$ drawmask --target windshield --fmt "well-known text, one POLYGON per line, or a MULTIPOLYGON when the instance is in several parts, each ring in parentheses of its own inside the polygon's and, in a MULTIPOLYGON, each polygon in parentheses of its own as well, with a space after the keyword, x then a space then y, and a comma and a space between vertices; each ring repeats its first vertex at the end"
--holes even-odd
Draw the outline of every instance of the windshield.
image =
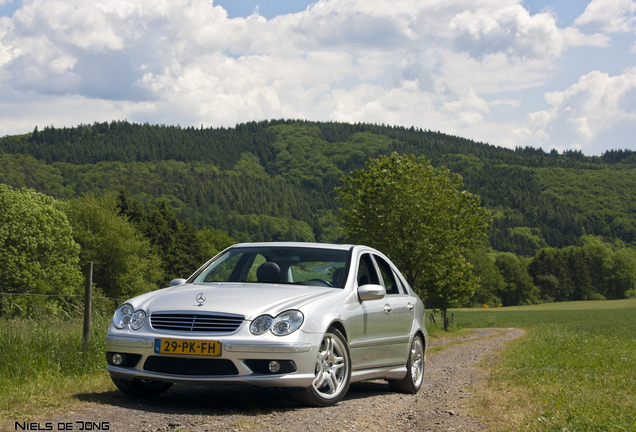
POLYGON ((348 265, 349 252, 345 250, 322 249, 317 248, 279 247, 264 246, 262 247, 243 247, 231 248, 194 276, 193 282, 197 283, 206 282, 253 282, 283 284, 295 284, 343 288, 345 284, 346 272, 348 265))

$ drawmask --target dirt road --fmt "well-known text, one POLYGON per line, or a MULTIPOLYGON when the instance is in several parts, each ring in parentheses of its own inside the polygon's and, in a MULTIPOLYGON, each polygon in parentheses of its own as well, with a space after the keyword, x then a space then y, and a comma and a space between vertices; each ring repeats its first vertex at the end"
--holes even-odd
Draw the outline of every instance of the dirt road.
POLYGON ((307 408, 290 399, 288 393, 281 389, 263 389, 246 386, 176 386, 158 398, 148 399, 127 397, 116 391, 94 394, 77 395, 80 399, 90 403, 79 412, 71 412, 61 421, 74 422, 74 431, 82 427, 120 432, 137 431, 282 431, 297 432, 320 431, 479 431, 485 429, 478 419, 467 415, 464 408, 466 399, 471 396, 471 383, 476 378, 475 365, 484 355, 495 359, 504 342, 520 336, 522 332, 516 329, 478 329, 475 340, 466 340, 429 357, 426 364, 424 385, 417 395, 404 395, 390 392, 386 383, 382 381, 354 384, 345 399, 336 406, 327 408, 307 408))

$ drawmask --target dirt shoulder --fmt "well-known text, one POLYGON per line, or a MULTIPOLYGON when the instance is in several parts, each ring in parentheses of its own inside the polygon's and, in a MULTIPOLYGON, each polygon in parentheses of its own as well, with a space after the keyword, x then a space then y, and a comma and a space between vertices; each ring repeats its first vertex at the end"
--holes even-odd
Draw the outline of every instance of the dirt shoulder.
POLYGON ((284 389, 263 389, 240 385, 228 386, 176 386, 158 398, 150 399, 127 397, 116 391, 93 394, 78 395, 79 399, 89 403, 77 412, 70 412, 62 419, 53 421, 53 431, 60 421, 72 426, 70 430, 151 431, 277 431, 304 432, 316 430, 325 431, 455 431, 480 431, 485 429, 478 419, 466 414, 465 404, 471 393, 471 384, 477 377, 476 366, 483 355, 496 356, 505 342, 521 336, 523 332, 517 329, 478 329, 474 339, 464 337, 464 343, 451 346, 427 358, 424 385, 417 395, 392 394, 384 381, 378 381, 353 384, 346 398, 335 407, 323 408, 306 408, 290 398, 284 389))

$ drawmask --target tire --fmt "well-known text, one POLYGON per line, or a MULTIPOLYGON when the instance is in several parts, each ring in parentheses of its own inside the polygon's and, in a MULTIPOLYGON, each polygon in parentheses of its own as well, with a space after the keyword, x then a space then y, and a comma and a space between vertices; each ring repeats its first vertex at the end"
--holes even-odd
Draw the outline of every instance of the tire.
POLYGON ((389 385, 392 391, 401 393, 414 394, 418 392, 422 386, 423 380, 425 361, 424 346, 421 336, 416 335, 412 341, 407 362, 407 374, 402 380, 390 380, 389 385))
POLYGON ((168 390, 172 385, 172 383, 148 380, 128 380, 116 378, 111 376, 113 383, 124 393, 131 396, 141 396, 145 397, 156 396, 168 390))
POLYGON ((315 379, 311 386, 307 388, 293 390, 298 399, 306 405, 320 407, 335 405, 344 398, 349 388, 351 376, 351 358, 348 344, 341 332, 331 327, 323 337, 316 360, 315 373, 315 379))

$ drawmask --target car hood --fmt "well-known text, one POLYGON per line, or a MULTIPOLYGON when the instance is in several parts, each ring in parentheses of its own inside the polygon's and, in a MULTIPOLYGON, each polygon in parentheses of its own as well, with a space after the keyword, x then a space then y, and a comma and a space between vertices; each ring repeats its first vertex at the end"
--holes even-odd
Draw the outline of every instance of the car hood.
POLYGON ((285 310, 299 308, 307 303, 324 297, 341 293, 341 289, 292 285, 254 284, 230 283, 216 283, 214 284, 185 284, 172 288, 159 291, 156 296, 147 297, 139 307, 145 309, 148 314, 164 311, 182 311, 217 312, 243 315, 248 321, 262 314, 269 314, 274 316, 285 310), (203 294, 206 300, 200 303, 197 299, 198 294, 203 294))

